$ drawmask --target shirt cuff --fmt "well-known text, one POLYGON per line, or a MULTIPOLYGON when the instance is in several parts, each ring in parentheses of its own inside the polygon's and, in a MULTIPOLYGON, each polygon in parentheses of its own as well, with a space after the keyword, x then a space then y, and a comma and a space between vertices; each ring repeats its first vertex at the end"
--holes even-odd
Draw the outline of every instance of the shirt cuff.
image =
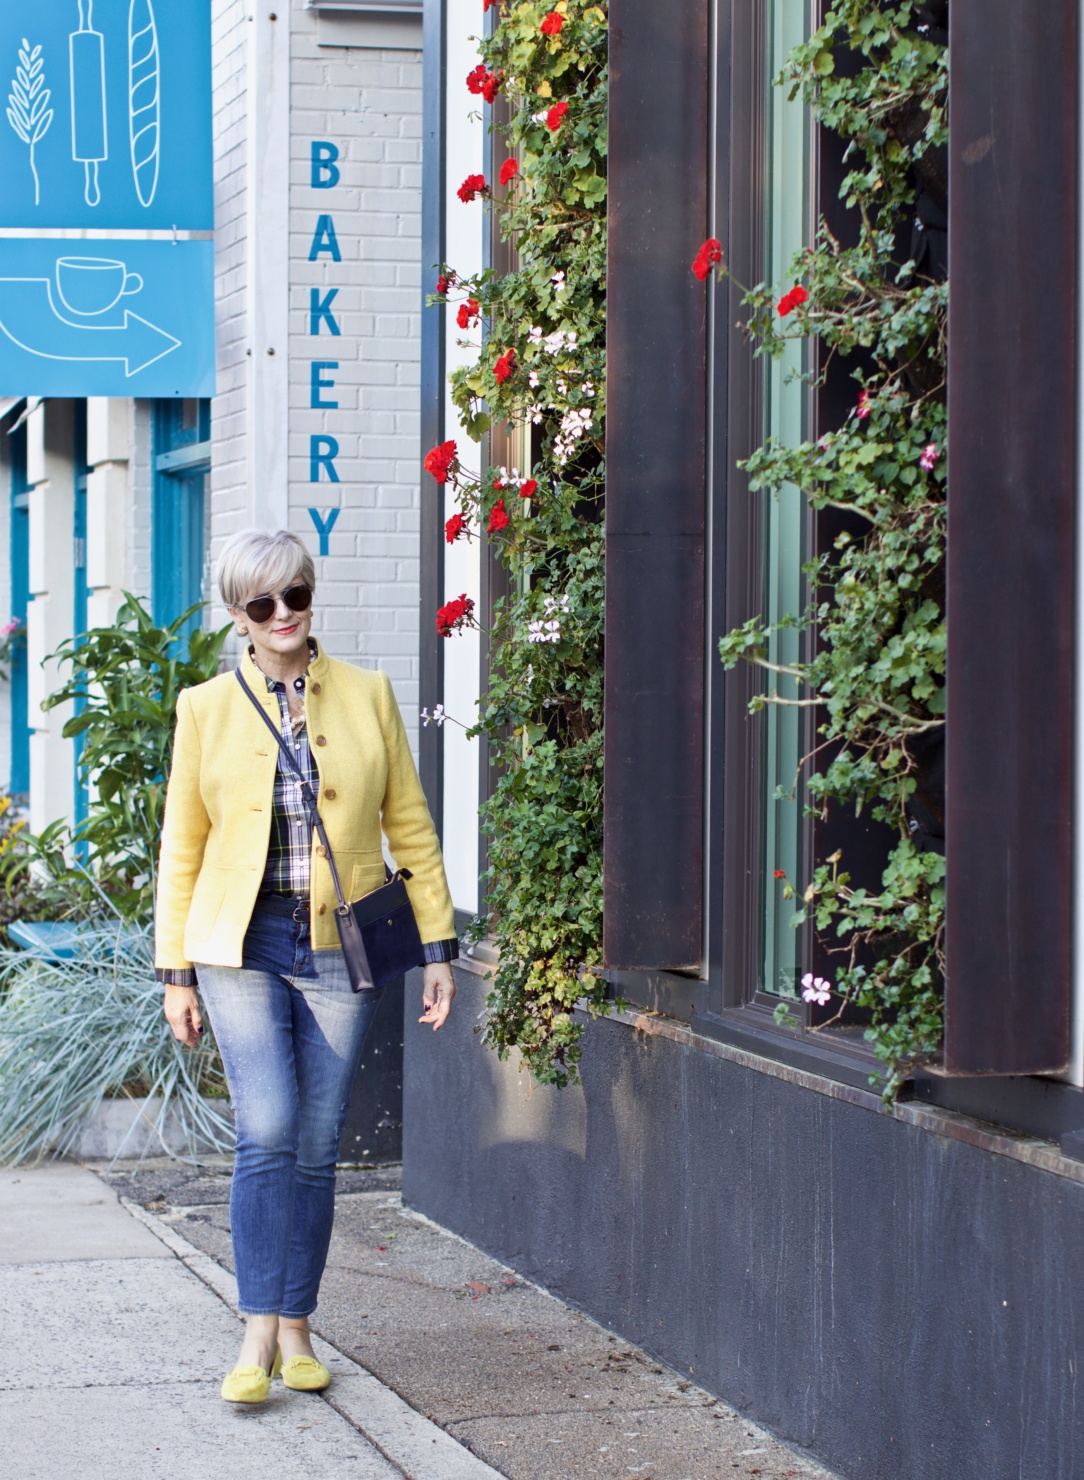
POLYGON ((459 945, 456 936, 449 939, 426 943, 423 947, 423 964, 434 964, 451 962, 459 957, 459 945))
POLYGON ((194 968, 155 968, 155 979, 158 984, 165 986, 188 987, 194 988, 198 985, 194 968))

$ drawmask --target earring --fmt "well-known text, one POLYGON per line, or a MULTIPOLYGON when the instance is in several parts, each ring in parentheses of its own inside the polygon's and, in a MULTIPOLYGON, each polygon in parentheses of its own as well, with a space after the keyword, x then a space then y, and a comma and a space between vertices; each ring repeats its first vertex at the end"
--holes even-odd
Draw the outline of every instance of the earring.
POLYGON ((248 628, 239 626, 236 629, 237 635, 241 637, 246 637, 249 635, 248 628))

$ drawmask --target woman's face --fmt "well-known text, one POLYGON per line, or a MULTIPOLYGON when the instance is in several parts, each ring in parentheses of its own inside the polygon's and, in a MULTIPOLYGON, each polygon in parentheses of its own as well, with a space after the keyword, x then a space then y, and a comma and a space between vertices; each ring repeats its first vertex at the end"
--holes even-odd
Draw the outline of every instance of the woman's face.
POLYGON ((298 576, 284 586, 271 590, 264 588, 246 595, 246 604, 258 597, 273 597, 275 601, 274 613, 264 621, 257 621, 245 608, 245 604, 230 610, 239 627, 245 629, 255 649, 256 663, 265 668, 267 659, 281 661, 307 654, 307 644, 312 622, 312 606, 301 612, 294 611, 283 601, 283 590, 305 584, 302 577, 298 576))

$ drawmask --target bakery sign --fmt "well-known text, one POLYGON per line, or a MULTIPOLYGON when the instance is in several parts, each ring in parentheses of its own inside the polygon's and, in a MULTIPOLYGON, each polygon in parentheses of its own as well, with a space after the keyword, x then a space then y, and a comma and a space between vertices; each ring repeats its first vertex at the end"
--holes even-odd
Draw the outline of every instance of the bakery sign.
POLYGON ((210 0, 37 0, 36 5, 0 7, 0 180, 0 226, 19 234, 0 239, 0 394, 163 396, 205 396, 214 392, 213 243, 178 239, 178 234, 213 230, 213 186, 210 0), (81 240, 34 236, 39 230, 95 233, 81 240), (141 242, 108 233, 157 233, 141 242))

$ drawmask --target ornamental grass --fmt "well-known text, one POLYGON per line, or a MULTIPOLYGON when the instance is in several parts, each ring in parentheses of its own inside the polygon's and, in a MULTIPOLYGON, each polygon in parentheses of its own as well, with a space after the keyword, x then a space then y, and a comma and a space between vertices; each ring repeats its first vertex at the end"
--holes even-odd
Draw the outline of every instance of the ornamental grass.
POLYGON ((162 1014, 161 989, 154 980, 152 927, 126 922, 103 906, 100 912, 77 927, 71 959, 57 959, 42 951, 0 948, 0 1162, 14 1165, 38 1162, 72 1151, 97 1109, 109 1098, 151 1099, 152 1105, 132 1108, 132 1124, 114 1159, 130 1154, 136 1135, 143 1142, 147 1125, 154 1132, 142 1149, 175 1156, 178 1133, 186 1161, 234 1149, 221 1065, 208 1028, 200 1048, 187 1051, 173 1036, 162 1014))

